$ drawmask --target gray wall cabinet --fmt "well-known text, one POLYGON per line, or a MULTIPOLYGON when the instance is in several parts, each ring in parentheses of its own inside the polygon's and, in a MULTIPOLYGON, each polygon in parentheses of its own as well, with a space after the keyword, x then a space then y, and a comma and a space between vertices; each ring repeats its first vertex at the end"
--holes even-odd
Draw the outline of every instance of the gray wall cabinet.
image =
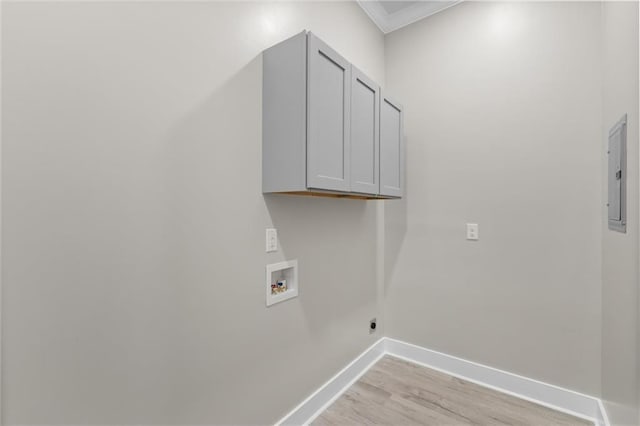
POLYGON ((404 179, 404 148, 403 125, 403 110, 401 106, 384 95, 381 100, 380 113, 380 194, 386 196, 393 196, 400 197, 403 195, 404 179))
POLYGON ((308 49, 307 88, 308 92, 307 103, 307 187, 324 190, 350 191, 350 101, 351 71, 349 62, 312 34, 307 34, 308 49))
POLYGON ((351 191, 366 194, 379 194, 380 119, 379 111, 380 89, 378 85, 368 78, 356 68, 352 66, 351 79, 351 171, 350 177, 351 191))
POLYGON ((311 33, 305 31, 268 49, 263 52, 263 162, 262 176, 264 193, 283 193, 301 195, 320 195, 371 199, 398 198, 403 195, 404 161, 402 108, 396 103, 382 97, 380 86, 365 75, 329 46, 311 33))

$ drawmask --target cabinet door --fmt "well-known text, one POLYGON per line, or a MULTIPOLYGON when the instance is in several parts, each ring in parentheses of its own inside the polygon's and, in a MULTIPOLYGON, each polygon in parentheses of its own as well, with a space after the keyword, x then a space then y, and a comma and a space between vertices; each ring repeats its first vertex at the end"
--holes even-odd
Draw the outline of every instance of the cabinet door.
POLYGON ((308 35, 307 108, 307 187, 311 188, 340 191, 349 191, 350 163, 349 125, 350 121, 350 65, 345 59, 310 32, 308 35))
POLYGON ((385 96, 382 95, 380 109, 380 195, 401 197, 403 195, 404 179, 404 145, 403 116, 402 107, 385 96))
POLYGON ((350 139, 351 149, 350 157, 351 161, 350 174, 351 191, 366 194, 379 194, 379 186, 379 96, 380 88, 356 68, 351 66, 351 135, 350 139))

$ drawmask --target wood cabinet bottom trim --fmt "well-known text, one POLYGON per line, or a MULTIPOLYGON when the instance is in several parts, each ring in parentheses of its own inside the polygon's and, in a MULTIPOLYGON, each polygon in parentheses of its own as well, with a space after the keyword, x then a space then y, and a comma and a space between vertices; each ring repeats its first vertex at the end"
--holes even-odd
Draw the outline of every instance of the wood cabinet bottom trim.
POLYGON ((391 197, 380 195, 379 196, 373 195, 368 195, 353 193, 338 193, 319 191, 313 190, 315 191, 296 191, 276 192, 272 194, 288 195, 309 196, 316 197, 339 198, 351 199, 364 200, 376 200, 395 199, 399 199, 396 197, 391 197))

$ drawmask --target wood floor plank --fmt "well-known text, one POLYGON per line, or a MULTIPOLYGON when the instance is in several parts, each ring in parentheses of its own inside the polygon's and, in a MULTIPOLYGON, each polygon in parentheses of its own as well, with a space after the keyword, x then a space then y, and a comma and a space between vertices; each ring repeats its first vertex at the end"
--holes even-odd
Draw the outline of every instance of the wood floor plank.
POLYGON ((317 417, 313 424, 318 426, 355 425, 519 425, 540 426, 544 425, 575 426, 593 425, 592 422, 560 412, 424 367, 390 356, 385 356, 368 371, 326 410, 317 417))

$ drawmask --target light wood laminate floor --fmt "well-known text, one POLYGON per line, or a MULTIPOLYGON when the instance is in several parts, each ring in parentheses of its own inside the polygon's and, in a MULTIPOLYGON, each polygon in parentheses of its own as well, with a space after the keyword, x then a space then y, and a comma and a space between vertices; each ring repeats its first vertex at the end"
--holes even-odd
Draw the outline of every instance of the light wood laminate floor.
POLYGON ((571 416, 440 372, 389 356, 385 356, 378 362, 313 422, 316 426, 343 425, 530 425, 534 426, 551 425, 593 425, 592 422, 571 416))

